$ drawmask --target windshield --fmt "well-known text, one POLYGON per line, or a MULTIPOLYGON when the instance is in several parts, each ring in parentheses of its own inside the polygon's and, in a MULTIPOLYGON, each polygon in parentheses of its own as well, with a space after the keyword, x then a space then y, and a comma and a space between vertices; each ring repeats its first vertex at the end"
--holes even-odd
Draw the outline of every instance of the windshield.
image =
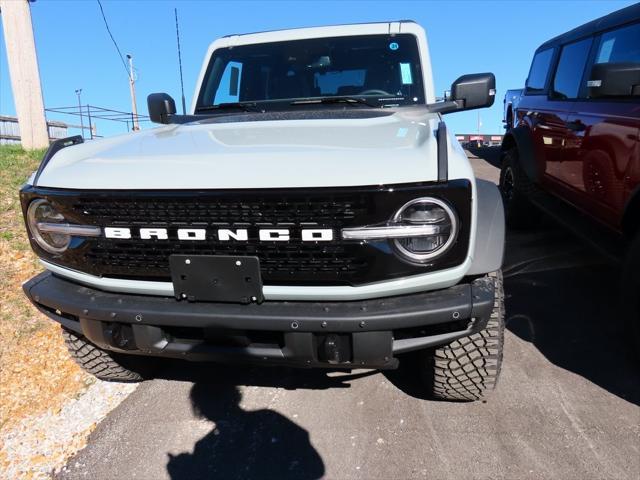
MULTIPOLYGON (((219 105, 226 106, 239 102, 254 103, 264 110, 295 108, 313 103, 295 102, 302 99, 321 99, 343 97, 367 100, 348 104, 371 105, 378 107, 425 103, 417 42, 415 36, 408 34, 394 35, 375 35, 322 38, 256 44, 219 49, 214 52, 204 79, 196 110, 210 110, 219 105)), ((321 105, 331 105, 335 102, 316 102, 321 105)))

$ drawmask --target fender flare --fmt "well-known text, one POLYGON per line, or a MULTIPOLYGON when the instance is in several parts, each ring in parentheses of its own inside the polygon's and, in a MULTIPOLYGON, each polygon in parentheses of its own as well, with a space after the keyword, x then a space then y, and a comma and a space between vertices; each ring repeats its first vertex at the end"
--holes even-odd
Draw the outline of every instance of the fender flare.
POLYGON ((534 148, 534 144, 529 127, 521 125, 509 131, 504 137, 501 149, 501 154, 512 148, 516 147, 518 151, 519 163, 520 166, 530 180, 535 183, 539 183, 541 175, 539 165, 535 157, 534 148))
POLYGON ((502 197, 497 187, 493 182, 477 179, 476 184, 477 213, 476 224, 476 240, 474 250, 472 254, 473 261, 466 275, 476 275, 489 273, 498 270, 502 267, 505 243, 505 218, 502 197))

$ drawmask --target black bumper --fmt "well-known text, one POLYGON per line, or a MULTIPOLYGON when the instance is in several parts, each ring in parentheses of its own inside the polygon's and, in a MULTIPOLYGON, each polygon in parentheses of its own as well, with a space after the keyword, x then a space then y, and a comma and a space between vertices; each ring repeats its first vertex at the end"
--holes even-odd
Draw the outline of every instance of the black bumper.
POLYGON ((441 345, 484 328, 492 311, 494 300, 494 286, 490 278, 483 278, 438 291, 369 300, 341 302, 300 302, 266 301, 261 304, 191 303, 170 298, 107 292, 80 285, 46 272, 35 277, 23 286, 25 293, 39 310, 62 325, 83 335, 102 348, 134 354, 175 357, 197 360, 234 361, 252 360, 260 362, 304 366, 394 368, 397 364, 395 354, 441 345))

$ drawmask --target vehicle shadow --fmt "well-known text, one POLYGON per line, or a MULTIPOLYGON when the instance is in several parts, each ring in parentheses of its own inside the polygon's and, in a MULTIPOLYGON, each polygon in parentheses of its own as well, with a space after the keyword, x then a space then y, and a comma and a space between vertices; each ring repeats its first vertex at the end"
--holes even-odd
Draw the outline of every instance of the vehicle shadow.
POLYGON ((503 268, 506 310, 506 328, 521 339, 531 343, 553 364, 579 375, 625 400, 640 405, 639 366, 625 332, 620 295, 620 267, 609 264, 575 238, 554 225, 548 225, 543 230, 533 233, 507 232, 506 256, 503 268))
MULTIPOLYGON (((626 336, 619 295, 620 269, 608 264, 576 239, 549 221, 534 233, 508 232, 503 270, 505 291, 506 329, 521 339, 531 343, 551 363, 576 374, 617 396, 640 406, 640 367, 626 336)), ((399 370, 383 372, 387 379, 406 394, 421 399, 429 398, 420 383, 416 381, 420 376, 420 365, 426 361, 416 353, 401 361, 399 370)))
POLYGON ((212 429, 194 445, 193 451, 168 456, 167 471, 172 480, 184 480, 220 478, 285 479, 321 479, 325 472, 324 462, 311 443, 306 430, 278 412, 268 409, 251 410, 241 407, 242 395, 239 386, 263 386, 278 387, 292 390, 300 388, 312 389, 349 388, 349 381, 376 373, 368 372, 331 376, 324 370, 295 370, 283 368, 257 368, 238 366, 223 366, 212 364, 190 364, 187 370, 181 362, 166 362, 166 368, 159 376, 163 378, 193 382, 190 397, 194 417, 213 422, 212 429))

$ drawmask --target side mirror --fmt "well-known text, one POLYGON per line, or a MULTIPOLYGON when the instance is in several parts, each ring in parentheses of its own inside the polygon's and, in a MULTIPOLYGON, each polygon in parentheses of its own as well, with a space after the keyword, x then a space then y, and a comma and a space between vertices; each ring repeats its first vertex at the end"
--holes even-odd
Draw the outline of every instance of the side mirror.
POLYGON ((589 98, 618 97, 627 97, 640 96, 640 63, 608 63, 596 64, 592 67, 590 77, 587 84, 589 98))
POLYGON ((155 123, 167 124, 170 123, 170 117, 176 113, 176 107, 174 99, 169 95, 165 93, 152 93, 147 98, 148 112, 151 121, 155 123))
POLYGON ((491 73, 482 73, 478 74, 470 74, 461 76, 452 84, 450 94, 445 94, 445 101, 427 105, 430 111, 444 114, 459 111, 488 107, 494 104, 495 97, 495 76, 491 73))
POLYGON ((495 98, 495 76, 491 73, 482 73, 478 74, 470 74, 459 77, 451 86, 451 100, 461 105, 458 110, 468 110, 493 106, 495 98))

